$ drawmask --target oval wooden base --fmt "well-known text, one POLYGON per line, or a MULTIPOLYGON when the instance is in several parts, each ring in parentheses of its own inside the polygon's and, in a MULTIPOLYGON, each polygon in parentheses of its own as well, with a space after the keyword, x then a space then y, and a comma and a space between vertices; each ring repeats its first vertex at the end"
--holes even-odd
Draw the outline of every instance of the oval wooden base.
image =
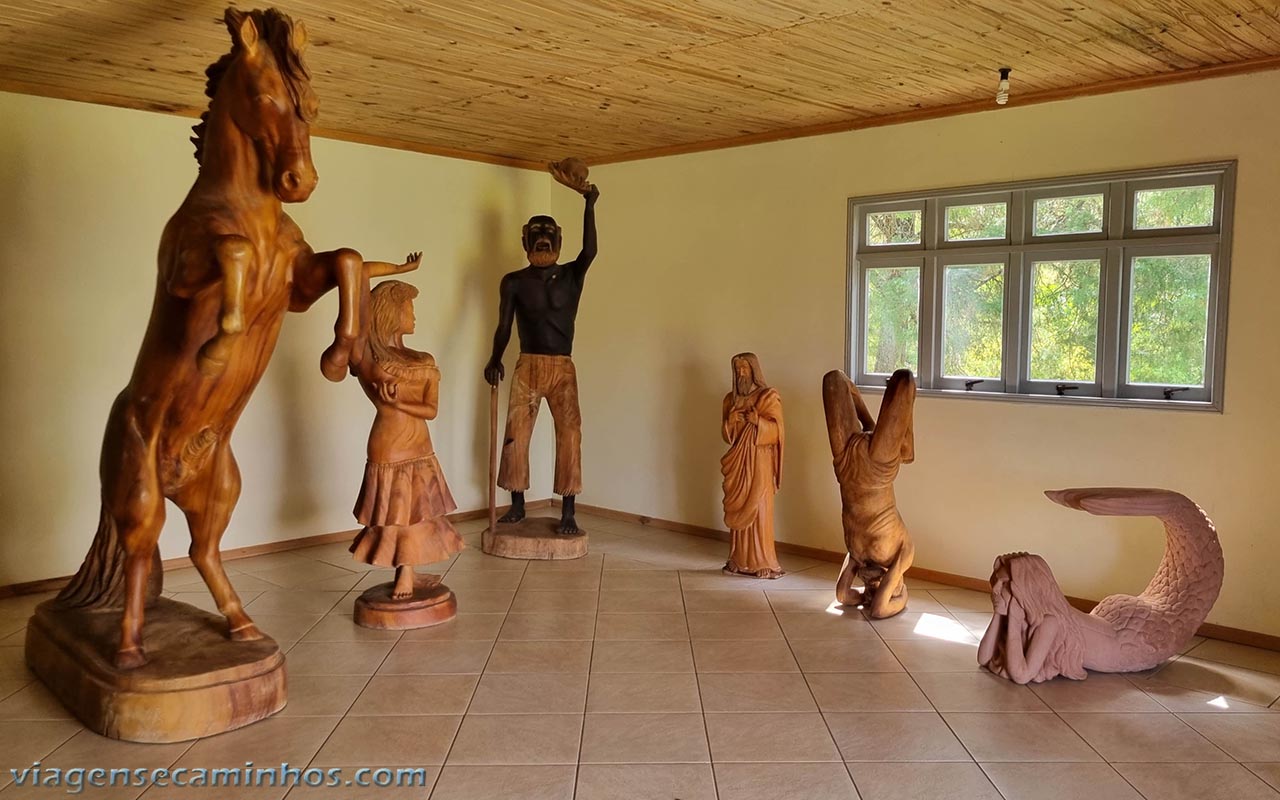
POLYGON ((556 531, 559 520, 552 517, 527 517, 519 523, 498 523, 495 531, 487 529, 482 533, 482 549, 486 554, 514 559, 537 560, 569 560, 584 557, 588 551, 588 536, 584 529, 575 534, 561 534, 556 531))
POLYGON ((415 588, 413 596, 405 599, 392 598, 393 582, 376 585, 367 590, 355 601, 353 618, 357 625, 368 628, 387 630, 402 630, 426 627, 446 622, 456 617, 457 603, 454 594, 442 583, 438 575, 418 575, 415 579, 415 588))
POLYGON ((184 741, 240 728, 278 712, 286 703, 285 659, 275 641, 267 637, 254 641, 228 640, 225 618, 163 597, 148 608, 142 637, 149 661, 138 669, 120 670, 112 662, 120 637, 120 612, 60 608, 49 601, 38 606, 27 627, 25 656, 29 667, 51 691, 89 729, 106 737, 138 742, 161 743, 184 741))

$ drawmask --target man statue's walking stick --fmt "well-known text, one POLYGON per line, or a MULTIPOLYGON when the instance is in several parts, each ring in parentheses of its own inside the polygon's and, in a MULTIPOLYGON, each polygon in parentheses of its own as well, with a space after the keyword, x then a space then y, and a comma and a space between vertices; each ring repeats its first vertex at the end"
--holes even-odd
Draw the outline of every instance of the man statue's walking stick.
POLYGON ((497 518, 496 508, 497 470, 498 448, 497 444, 498 428, 498 409, 499 403, 498 388, 495 384, 491 386, 490 400, 489 429, 490 435, 488 489, 489 495, 489 531, 491 535, 496 530, 497 518))

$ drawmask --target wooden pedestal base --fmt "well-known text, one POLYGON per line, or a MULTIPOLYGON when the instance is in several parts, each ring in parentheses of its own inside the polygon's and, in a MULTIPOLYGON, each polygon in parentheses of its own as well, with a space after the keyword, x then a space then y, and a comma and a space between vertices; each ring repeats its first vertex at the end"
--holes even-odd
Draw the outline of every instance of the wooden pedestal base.
POLYGON ((443 623, 457 616, 457 603, 454 595, 437 575, 420 575, 415 577, 415 589, 412 598, 396 599, 392 597, 393 582, 380 584, 365 591, 355 602, 353 615, 355 623, 366 628, 389 630, 401 630, 421 628, 443 623))
POLYGON ((120 612, 65 609, 48 602, 38 606, 27 628, 25 655, 28 666, 52 692, 89 729, 106 737, 138 742, 164 743, 188 740, 236 729, 277 713, 286 704, 285 658, 271 638, 245 642, 228 640, 225 618, 163 597, 148 608, 142 637, 149 662, 135 670, 117 670, 112 661, 120 636, 120 612))
POLYGON ((532 560, 569 560, 584 557, 588 551, 588 537, 585 529, 570 535, 561 534, 556 531, 559 519, 551 517, 527 517, 519 523, 497 523, 496 531, 486 529, 482 535, 482 550, 487 554, 506 558, 532 560))

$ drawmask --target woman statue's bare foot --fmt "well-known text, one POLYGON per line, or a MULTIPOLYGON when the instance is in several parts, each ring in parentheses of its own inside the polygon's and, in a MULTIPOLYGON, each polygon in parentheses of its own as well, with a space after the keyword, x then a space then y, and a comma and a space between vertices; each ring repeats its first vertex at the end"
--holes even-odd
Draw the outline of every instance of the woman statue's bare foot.
POLYGON ((407 599, 412 597, 414 593, 415 575, 413 566, 397 566, 395 585, 391 594, 394 599, 407 599))

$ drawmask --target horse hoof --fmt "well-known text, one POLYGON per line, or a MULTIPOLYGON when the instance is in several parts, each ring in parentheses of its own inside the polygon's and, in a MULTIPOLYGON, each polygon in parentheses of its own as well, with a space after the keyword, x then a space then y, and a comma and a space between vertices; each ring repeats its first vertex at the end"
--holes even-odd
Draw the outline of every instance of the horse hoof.
POLYGON ((258 629, 254 623, 250 622, 243 626, 230 630, 229 635, 230 639, 234 641, 255 641, 265 638, 263 633, 258 629))
POLYGON ((120 650, 116 652, 113 662, 116 668, 122 670, 130 670, 138 668, 146 664, 147 660, 145 653, 141 648, 130 648, 120 650))
POLYGON ((346 377, 349 360, 347 354, 341 353, 335 344, 325 351, 321 359, 321 371, 325 378, 332 382, 341 382, 346 377))

